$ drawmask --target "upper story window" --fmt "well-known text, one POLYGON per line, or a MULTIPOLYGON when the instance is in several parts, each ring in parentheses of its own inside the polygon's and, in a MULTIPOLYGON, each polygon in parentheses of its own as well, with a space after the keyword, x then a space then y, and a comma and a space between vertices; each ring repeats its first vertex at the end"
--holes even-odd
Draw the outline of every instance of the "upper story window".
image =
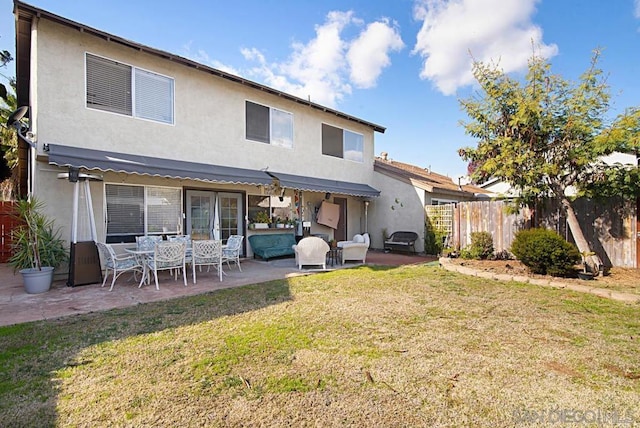
POLYGON ((277 146, 289 148, 293 148, 293 114, 273 108, 246 101, 246 139, 265 143, 277 146))
POLYGON ((87 53, 86 58, 86 97, 87 107, 131 116, 170 124, 174 124, 174 79, 87 53))
POLYGON ((364 140, 363 135, 354 132, 331 126, 326 124, 322 124, 322 154, 350 160, 358 162, 363 162, 364 157, 363 152, 364 140))

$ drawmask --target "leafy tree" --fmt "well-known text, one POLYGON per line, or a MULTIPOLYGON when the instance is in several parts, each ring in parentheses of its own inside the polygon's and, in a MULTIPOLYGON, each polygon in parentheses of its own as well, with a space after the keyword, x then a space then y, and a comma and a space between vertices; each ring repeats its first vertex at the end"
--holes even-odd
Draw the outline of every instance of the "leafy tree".
MULTIPOLYGON (((13 59, 10 53, 6 50, 2 50, 1 52, 0 50, 0 67, 5 67, 8 63, 12 61, 13 59)), ((3 100, 7 101, 8 91, 5 85, 1 83, 0 84, 0 98, 3 100)))
MULTIPOLYGON (((602 71, 598 67, 599 51, 594 51, 590 66, 576 82, 570 82, 551 72, 550 62, 534 54, 529 60, 527 77, 521 82, 508 76, 494 64, 474 62, 473 73, 482 91, 476 95, 459 101, 470 120, 463 123, 466 133, 479 140, 476 148, 460 148, 459 155, 473 166, 472 178, 479 183, 493 176, 505 181, 520 192, 517 205, 532 204, 536 198, 549 198, 556 201, 563 210, 578 248, 582 252, 589 252, 589 246, 580 227, 566 190, 574 187, 586 194, 596 194, 596 185, 588 186, 588 182, 601 183, 615 177, 616 185, 609 185, 608 192, 627 197, 639 195, 638 168, 624 168, 610 167, 599 161, 599 156, 616 151, 637 150, 640 126, 638 109, 631 109, 611 124, 607 124, 606 116, 609 110, 609 89, 602 71), (631 185, 634 175, 637 180, 631 185)), ((590 264, 599 264, 600 260, 595 255, 590 264)))
MULTIPOLYGON (((9 189, 10 194, 14 189, 12 180, 4 181, 12 176, 12 171, 17 163, 17 149, 18 145, 16 131, 3 125, 0 129, 0 180, 2 183, 0 184, 3 194, 9 189)), ((0 82, 0 123, 5 124, 9 116, 17 107, 17 102, 15 94, 16 86, 16 82, 14 78, 10 78, 2 74, 0 75, 10 83, 8 87, 0 82)), ((8 51, 4 50, 0 52, 0 68, 4 67, 14 59, 8 51)))

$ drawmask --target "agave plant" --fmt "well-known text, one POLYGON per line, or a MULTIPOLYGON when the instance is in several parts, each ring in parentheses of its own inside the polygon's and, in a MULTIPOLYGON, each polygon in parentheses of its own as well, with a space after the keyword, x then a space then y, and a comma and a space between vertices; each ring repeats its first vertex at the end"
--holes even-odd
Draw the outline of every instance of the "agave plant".
POLYGON ((35 198, 20 200, 17 205, 15 215, 20 221, 22 225, 12 231, 12 256, 9 260, 9 264, 16 270, 31 268, 41 270, 43 266, 50 266, 56 268, 68 259, 67 250, 61 237, 59 229, 55 228, 54 220, 47 218, 42 212, 44 204, 35 198))

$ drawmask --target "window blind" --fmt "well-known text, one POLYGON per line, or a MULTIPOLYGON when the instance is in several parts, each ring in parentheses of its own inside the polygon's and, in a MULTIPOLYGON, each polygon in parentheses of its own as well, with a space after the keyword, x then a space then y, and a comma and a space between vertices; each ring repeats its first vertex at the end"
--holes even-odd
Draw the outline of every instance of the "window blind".
POLYGON ((107 210, 107 237, 119 235, 144 235, 144 187, 106 184, 105 186, 107 210))
POLYGON ((131 94, 132 88, 131 67, 114 61, 88 54, 86 56, 86 70, 87 74, 86 91, 87 106, 98 109, 128 115, 132 115, 132 99, 131 94))
POLYGON ((182 211, 181 189, 175 188, 153 187, 149 186, 147 189, 147 200, 146 204, 147 212, 147 234, 168 233, 181 233, 182 229, 181 215, 182 211))
POLYGON ((137 117, 169 123, 173 123, 173 79, 143 70, 135 68, 135 116, 137 117))

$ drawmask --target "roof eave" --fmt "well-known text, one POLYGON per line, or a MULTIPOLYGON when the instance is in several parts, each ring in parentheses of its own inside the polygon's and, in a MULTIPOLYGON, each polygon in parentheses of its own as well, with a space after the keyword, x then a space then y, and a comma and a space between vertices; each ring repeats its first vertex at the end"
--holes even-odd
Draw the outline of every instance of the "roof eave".
POLYGON ((308 106, 317 110, 332 114, 349 121, 355 122, 373 129, 376 132, 384 133, 387 129, 382 126, 312 102, 292 95, 220 70, 207 66, 177 55, 131 41, 79 23, 19 1, 14 0, 14 14, 24 17, 33 17, 44 18, 57 23, 111 42, 120 44, 138 51, 143 52, 211 74, 254 89, 260 90, 296 103, 308 106))

